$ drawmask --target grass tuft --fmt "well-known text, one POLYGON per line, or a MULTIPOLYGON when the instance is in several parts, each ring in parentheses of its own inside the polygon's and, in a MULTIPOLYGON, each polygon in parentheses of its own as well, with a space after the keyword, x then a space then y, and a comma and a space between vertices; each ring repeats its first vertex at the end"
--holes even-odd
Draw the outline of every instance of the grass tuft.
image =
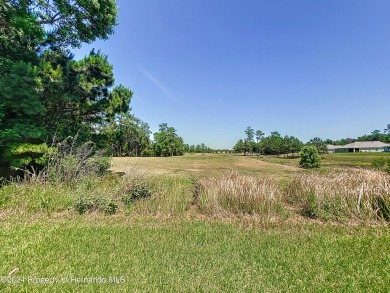
POLYGON ((266 218, 277 216, 281 209, 280 199, 281 197, 281 191, 276 181, 270 177, 258 178, 247 176, 241 176, 233 172, 227 175, 206 178, 199 181, 197 188, 196 200, 200 210, 207 215, 216 216, 243 215, 247 214, 254 215, 259 215, 266 218))
POLYGON ((311 218, 342 220, 350 219, 348 220, 377 221, 390 221, 390 176, 383 172, 375 170, 354 168, 354 169, 333 170, 332 172, 314 172, 302 174, 297 174, 289 181, 286 201, 300 207, 303 214, 311 218))

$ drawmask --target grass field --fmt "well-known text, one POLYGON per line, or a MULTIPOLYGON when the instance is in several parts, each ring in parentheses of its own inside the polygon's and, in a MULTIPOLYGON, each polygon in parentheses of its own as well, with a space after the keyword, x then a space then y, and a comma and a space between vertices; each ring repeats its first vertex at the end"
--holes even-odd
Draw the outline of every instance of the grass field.
MULTIPOLYGON (((352 167, 368 167, 374 159, 382 157, 386 159, 390 159, 390 153, 380 152, 376 153, 372 152, 363 152, 359 153, 342 153, 324 154, 320 154, 321 159, 323 167, 345 167, 343 166, 352 167)), ((299 167, 299 158, 286 158, 283 156, 270 156, 265 158, 259 158, 271 163, 276 163, 295 167, 299 167)))
MULTIPOLYGON (((246 192, 250 192, 252 181, 261 186, 263 179, 271 176, 280 187, 281 195, 292 177, 306 172, 294 166, 283 165, 285 160, 231 155, 193 155, 173 158, 114 158, 112 171, 127 173, 122 177, 108 177, 103 180, 91 180, 70 186, 18 185, 0 188, 0 292, 155 292, 285 292, 319 291, 386 292, 390 286, 390 232, 387 222, 369 222, 353 220, 342 222, 306 218, 292 206, 280 199, 281 208, 268 210, 273 216, 264 217, 261 211, 240 215, 228 209, 242 207, 242 198, 233 198, 228 202, 218 203, 219 197, 214 198, 212 211, 204 212, 194 205, 196 194, 220 178, 226 185, 244 181, 246 192), (121 198, 121 191, 129 189, 131 181, 141 177, 145 180, 152 193, 151 197, 135 201, 129 206, 120 205, 116 214, 110 215, 97 211, 79 215, 69 205, 83 195, 102 197, 112 195, 114 199, 121 198)), ((326 168, 339 168, 350 164, 355 165, 369 164, 374 155, 346 154, 342 156, 330 154, 324 157, 330 163, 326 168)), ((221 188, 202 195, 221 196, 224 187, 223 183, 221 188)))
POLYGON ((299 170, 298 168, 289 166, 282 166, 260 160, 255 156, 225 155, 214 155, 206 154, 203 156, 199 154, 189 155, 179 157, 155 158, 114 158, 112 169, 115 172, 124 172, 128 174, 137 173, 148 175, 161 175, 166 174, 173 175, 173 174, 182 176, 199 178, 212 175, 217 175, 231 170, 235 170, 242 174, 256 176, 267 175, 271 174, 278 177, 283 178, 289 177, 291 173, 299 170))

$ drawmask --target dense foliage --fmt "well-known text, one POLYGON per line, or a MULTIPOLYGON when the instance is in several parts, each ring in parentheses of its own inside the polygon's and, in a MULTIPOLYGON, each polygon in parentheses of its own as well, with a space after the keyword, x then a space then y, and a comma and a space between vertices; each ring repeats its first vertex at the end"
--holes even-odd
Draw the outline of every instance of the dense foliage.
POLYGON ((236 144, 233 148, 233 151, 237 153, 252 154, 254 153, 266 155, 276 155, 285 154, 286 156, 299 152, 302 146, 303 145, 301 141, 293 136, 287 136, 282 137, 277 131, 273 132, 268 136, 264 138, 264 133, 260 130, 254 131, 250 126, 245 130, 245 134, 248 136, 244 139, 239 139, 236 144), (253 139, 256 138, 256 141, 253 139))
POLYGON ((121 85, 114 87, 113 69, 104 54, 94 51, 79 61, 74 60, 69 48, 80 46, 82 42, 91 42, 98 38, 105 39, 113 32, 117 16, 117 8, 114 0, 83 1, 61 0, 21 1, 5 1, 0 4, 0 89, 0 156, 1 174, 9 173, 11 167, 23 167, 29 165, 43 165, 48 148, 46 142, 55 136, 58 141, 78 133, 80 140, 90 140, 101 124, 112 121, 117 114, 127 112, 132 95, 130 90, 121 85))
POLYGON ((154 134, 154 142, 153 149, 155 156, 173 156, 182 155, 184 152, 184 144, 183 139, 176 134, 176 130, 172 127, 168 127, 168 123, 163 123, 159 125, 159 131, 154 134))
POLYGON ((321 159, 316 148, 313 146, 304 146, 301 151, 300 154, 300 160, 299 165, 303 168, 307 169, 316 168, 320 167, 321 161, 321 159))

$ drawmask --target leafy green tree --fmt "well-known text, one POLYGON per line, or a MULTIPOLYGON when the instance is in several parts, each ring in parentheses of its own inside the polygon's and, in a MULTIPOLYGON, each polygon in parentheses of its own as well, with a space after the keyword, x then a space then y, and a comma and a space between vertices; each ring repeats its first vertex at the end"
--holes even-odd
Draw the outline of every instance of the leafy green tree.
POLYGON ((155 156, 176 156, 183 155, 184 151, 184 144, 183 139, 176 134, 176 130, 172 127, 168 127, 168 123, 163 123, 159 125, 159 132, 154 133, 154 143, 153 147, 155 156))
POLYGON ((102 136, 103 142, 99 145, 101 146, 110 148, 114 156, 149 156, 149 150, 151 146, 149 125, 137 118, 129 114, 127 114, 118 117, 118 118, 105 126, 100 131, 100 136, 102 136))
POLYGON ((42 158, 43 154, 39 154, 40 146, 44 141, 46 134, 45 128, 38 126, 36 121, 42 118, 45 113, 45 109, 39 100, 38 90, 39 84, 37 81, 37 73, 34 67, 23 62, 13 62, 10 67, 9 73, 4 76, 0 80, 0 117, 0 164, 3 168, 3 174, 12 166, 18 168, 30 164, 39 163, 36 159, 42 158))
POLYGON ((385 134, 390 134, 390 124, 387 124, 386 127, 383 132, 385 134))
POLYGON ((241 153, 244 152, 245 147, 244 145, 244 141, 241 139, 239 139, 233 148, 233 152, 237 153, 241 153))
POLYGON ((255 134, 256 136, 256 150, 258 155, 261 149, 261 142, 264 137, 264 135, 265 133, 260 130, 257 130, 255 134))
POLYGON ((16 5, 16 1, 1 1, 0 4, 0 75, 4 74, 13 61, 18 62, 23 61, 27 63, 38 64, 39 57, 37 50, 45 40, 45 32, 43 27, 39 23, 39 21, 36 16, 30 13, 27 9, 22 7, 22 5, 16 5))
POLYGON ((45 45, 49 45, 57 47, 78 47, 83 43, 90 43, 97 39, 106 39, 113 34, 117 21, 117 15, 118 11, 115 0, 93 0, 88 1, 72 0, 18 0, 10 1, 14 6, 27 12, 35 18, 40 26, 45 28, 46 34, 45 45))
POLYGON ((300 160, 299 165, 303 168, 307 169, 316 168, 320 167, 321 161, 317 149, 313 146, 308 145, 303 147, 300 153, 300 160))
POLYGON ((280 132, 275 131, 273 133, 272 131, 270 136, 266 137, 262 140, 262 145, 264 154, 269 155, 278 155, 282 153, 283 151, 283 139, 279 133, 280 132))
POLYGON ((316 137, 312 139, 308 142, 308 145, 311 145, 317 148, 318 153, 326 153, 327 151, 327 145, 321 138, 317 137, 316 137))
POLYGON ((290 150, 292 154, 299 152, 300 152, 301 148, 303 147, 303 143, 297 138, 293 137, 295 136, 290 136, 290 150))
POLYGON ((248 151, 252 156, 255 147, 254 140, 255 133, 254 129, 249 126, 245 129, 246 138, 244 142, 244 156, 248 151))
POLYGON ((101 53, 92 53, 80 61, 74 61, 68 47, 79 47, 83 41, 89 43, 98 38, 107 39, 117 22, 117 8, 114 0, 81 1, 77 0, 14 0, 0 2, 0 89, 0 161, 0 176, 12 167, 20 167, 39 162, 45 149, 44 140, 54 135, 61 137, 82 132, 89 139, 100 125, 113 119, 119 113, 127 112, 132 93, 123 86, 113 87, 112 67, 101 53))
POLYGON ((63 53, 47 51, 41 63, 42 69, 40 73, 40 77, 43 88, 40 98, 46 110, 46 114, 41 124, 50 131, 50 134, 56 133, 61 139, 75 133, 80 129, 89 129, 89 132, 93 132, 93 127, 100 124, 113 120, 116 114, 126 113, 130 110, 129 105, 133 93, 128 89, 121 85, 114 87, 113 67, 107 60, 107 56, 93 51, 87 56, 79 61, 73 61, 71 56, 67 56, 63 53))

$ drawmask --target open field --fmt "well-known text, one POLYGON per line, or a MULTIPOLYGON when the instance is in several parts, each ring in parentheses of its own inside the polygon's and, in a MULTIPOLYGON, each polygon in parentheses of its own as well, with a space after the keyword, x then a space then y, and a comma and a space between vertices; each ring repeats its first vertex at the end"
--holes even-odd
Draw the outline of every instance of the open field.
POLYGON ((198 154, 194 155, 187 155, 180 157, 148 158, 128 158, 130 157, 113 158, 112 170, 115 172, 124 172, 128 174, 137 173, 148 175, 153 175, 172 174, 190 177, 194 177, 199 178, 207 176, 216 175, 233 170, 240 172, 238 173, 254 176, 269 175, 271 174, 280 178, 288 178, 292 172, 300 171, 298 168, 289 166, 282 166, 259 160, 256 156, 229 155, 222 154, 218 155, 205 154, 205 156, 198 154))
MULTIPOLYGON (((390 153, 380 152, 377 153, 371 152, 359 153, 342 153, 324 154, 320 154, 321 159, 323 167, 367 167, 371 166, 371 162, 376 158, 382 157, 386 159, 390 159, 390 153)), ((267 162, 272 163, 282 164, 287 166, 298 167, 299 165, 299 158, 286 158, 283 156, 268 156, 263 158, 261 156, 258 160, 263 160, 267 162)))
MULTIPOLYGON (((92 178, 71 185, 61 184, 47 185, 37 182, 0 188, 0 276, 11 276, 16 284, 7 283, 7 278, 0 279, 0 291, 9 292, 136 292, 244 292, 317 291, 386 292, 390 286, 390 231, 387 221, 375 221, 376 213, 369 202, 377 200, 377 187, 382 186, 380 202, 386 206, 388 198, 388 175, 367 170, 340 169, 347 162, 363 163, 370 162, 371 156, 325 155, 333 164, 324 168, 334 170, 329 173, 304 171, 296 167, 270 162, 256 156, 216 155, 196 155, 168 158, 114 158, 112 168, 113 172, 125 172, 124 177, 108 176, 102 179, 92 178), (308 179, 312 189, 326 192, 327 180, 334 180, 329 192, 338 195, 337 181, 344 189, 349 182, 351 197, 361 197, 354 186, 362 181, 373 186, 371 197, 361 199, 369 216, 368 221, 360 219, 355 210, 342 215, 339 209, 331 210, 340 198, 322 194, 321 201, 311 207, 311 194, 305 190, 308 179), (133 181, 138 179, 149 188, 151 196, 133 201, 128 206, 122 202, 134 189, 133 181), (74 204, 84 199, 95 198, 105 209, 96 209, 81 215, 77 214, 74 204), (318 218, 311 218, 300 212, 301 205, 318 213, 318 218), (37 280, 29 278, 59 278, 58 283, 36 284, 37 280), (117 212, 111 215, 103 212, 114 201, 119 203, 117 212), (290 187, 294 192, 291 203, 286 199, 290 187), (348 178, 358 175, 362 176, 354 181, 348 178), (74 278, 96 278, 91 281, 74 278), (332 219, 327 222, 323 215, 332 219)), ((356 208, 353 199, 349 209, 356 208)))
POLYGON ((323 165, 338 166, 370 166, 372 161, 376 158, 383 157, 386 159, 390 158, 390 153, 382 152, 378 153, 370 152, 362 153, 344 153, 324 154, 320 156, 323 158, 323 165))

